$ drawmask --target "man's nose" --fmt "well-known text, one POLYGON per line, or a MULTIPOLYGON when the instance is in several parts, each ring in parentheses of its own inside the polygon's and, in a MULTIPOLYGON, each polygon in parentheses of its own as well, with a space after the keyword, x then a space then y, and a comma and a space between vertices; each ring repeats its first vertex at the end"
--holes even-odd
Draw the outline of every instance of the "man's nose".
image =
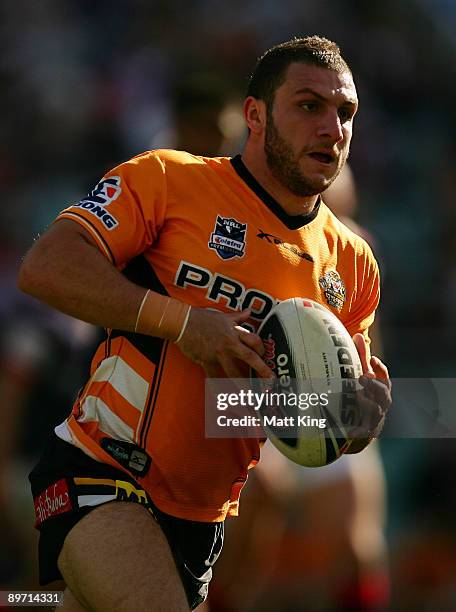
POLYGON ((343 139, 343 135, 342 124, 339 116, 337 110, 329 110, 324 116, 319 126, 318 125, 317 135, 327 139, 334 143, 336 143, 343 139))

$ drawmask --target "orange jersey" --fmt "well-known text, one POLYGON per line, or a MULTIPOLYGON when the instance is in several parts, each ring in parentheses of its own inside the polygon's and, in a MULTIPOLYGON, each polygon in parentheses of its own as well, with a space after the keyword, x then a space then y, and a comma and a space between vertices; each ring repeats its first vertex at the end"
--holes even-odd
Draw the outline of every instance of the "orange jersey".
MULTIPOLYGON (((342 321, 350 333, 367 332, 379 300, 379 269, 368 245, 336 219, 321 200, 310 215, 289 217, 248 171, 240 158, 204 158, 177 151, 163 150, 143 153, 109 172, 86 199, 64 210, 58 217, 77 221, 92 235, 102 252, 133 282, 198 307, 214 308, 227 312, 252 308, 251 325, 256 329, 277 301, 297 296, 309 297, 329 307, 342 321)), ((258 439, 210 439, 205 437, 204 370, 186 358, 173 343, 149 336, 111 330, 93 358, 91 377, 74 405, 71 416, 56 428, 57 435, 93 457, 132 473, 162 511, 181 518, 200 521, 218 521, 237 513, 239 493, 247 478, 247 470, 259 460, 260 452, 258 439)))

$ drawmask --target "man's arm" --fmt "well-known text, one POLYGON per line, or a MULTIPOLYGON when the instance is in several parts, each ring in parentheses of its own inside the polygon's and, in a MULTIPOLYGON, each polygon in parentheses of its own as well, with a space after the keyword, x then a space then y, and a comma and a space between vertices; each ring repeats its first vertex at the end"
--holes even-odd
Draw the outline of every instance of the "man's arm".
MULTIPOLYGON (((36 242, 26 256, 20 271, 18 283, 20 289, 64 313, 96 325, 128 331, 134 331, 146 290, 125 278, 99 250, 88 232, 73 221, 62 219, 52 225, 48 231, 36 242)), ((229 377, 243 377, 244 372, 239 366, 239 360, 252 367, 263 377, 271 377, 271 371, 260 357, 264 350, 261 340, 257 334, 250 333, 237 324, 248 318, 250 312, 226 314, 199 308, 192 308, 185 332, 178 346, 186 356, 203 367, 208 375, 215 375, 221 366, 229 377)), ((159 300, 164 298, 151 292, 149 298, 159 300)), ((157 330, 156 337, 166 337, 157 330)))

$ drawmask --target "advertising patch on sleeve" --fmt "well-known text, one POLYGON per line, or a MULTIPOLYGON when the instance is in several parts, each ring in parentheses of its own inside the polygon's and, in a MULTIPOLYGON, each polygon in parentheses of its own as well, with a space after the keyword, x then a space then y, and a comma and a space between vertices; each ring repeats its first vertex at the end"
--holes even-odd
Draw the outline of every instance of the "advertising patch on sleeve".
POLYGON ((86 210, 101 220, 101 221, 108 230, 114 229, 118 224, 118 220, 105 209, 122 194, 121 176, 112 176, 99 182, 96 186, 86 197, 73 206, 86 210))

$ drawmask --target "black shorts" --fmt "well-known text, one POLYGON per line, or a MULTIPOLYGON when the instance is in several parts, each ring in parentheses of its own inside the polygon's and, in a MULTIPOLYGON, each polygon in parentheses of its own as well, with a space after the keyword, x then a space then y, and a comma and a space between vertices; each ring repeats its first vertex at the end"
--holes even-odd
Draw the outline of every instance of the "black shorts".
POLYGON ((40 532, 39 547, 39 563, 40 585, 63 579, 56 563, 66 535, 79 520, 100 504, 112 501, 131 501, 145 506, 158 522, 168 541, 191 608, 195 607, 205 600, 212 575, 212 567, 223 548, 224 522, 212 523, 197 522, 177 518, 160 511, 153 503, 148 494, 128 474, 109 465, 94 460, 79 449, 53 435, 42 457, 29 476, 35 505, 36 527, 40 532))

